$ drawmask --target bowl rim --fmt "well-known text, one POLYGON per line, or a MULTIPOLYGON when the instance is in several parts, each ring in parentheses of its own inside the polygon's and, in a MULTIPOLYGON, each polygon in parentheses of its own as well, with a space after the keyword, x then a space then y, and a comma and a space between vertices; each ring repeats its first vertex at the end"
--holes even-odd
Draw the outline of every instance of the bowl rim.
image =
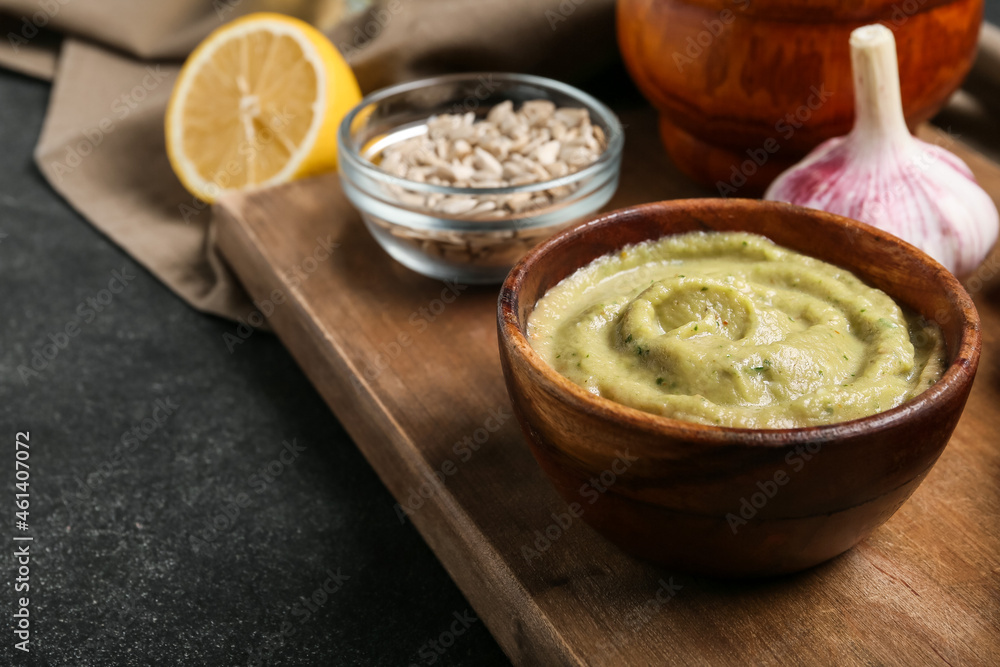
POLYGON ((624 147, 624 130, 618 117, 606 104, 578 88, 550 78, 524 73, 479 71, 435 76, 397 84, 379 89, 367 95, 343 117, 337 131, 337 145, 340 160, 372 180, 421 192, 448 195, 477 196, 496 196, 547 190, 595 177, 608 170, 615 171, 624 147), (610 131, 606 133, 607 145, 595 161, 582 169, 557 178, 516 186, 480 188, 445 186, 419 182, 396 176, 380 169, 351 146, 351 126, 364 110, 395 95, 435 85, 478 80, 482 77, 490 77, 501 81, 532 85, 558 92, 577 101, 608 125, 610 131))
MULTIPOLYGON (((957 398, 970 387, 978 366, 981 346, 980 320, 973 301, 957 278, 923 251, 891 234, 864 223, 823 211, 780 202, 746 199, 701 198, 653 202, 610 211, 557 234, 529 251, 512 269, 502 285, 498 299, 499 345, 518 354, 527 362, 535 376, 543 380, 543 389, 573 408, 645 433, 695 441, 700 444, 725 446, 742 445, 779 448, 791 445, 832 441, 887 430, 942 402, 957 398), (518 322, 521 288, 529 272, 546 255, 572 243, 596 229, 621 224, 652 210, 688 209, 712 207, 744 212, 748 207, 777 210, 784 209, 806 217, 820 218, 891 243, 901 244, 906 252, 930 268, 946 288, 960 317, 961 335, 953 360, 936 383, 913 398, 890 410, 851 420, 813 426, 778 429, 760 429, 709 425, 675 419, 647 412, 592 394, 556 371, 532 347, 518 322)), ((609 254, 618 248, 608 248, 609 254)))

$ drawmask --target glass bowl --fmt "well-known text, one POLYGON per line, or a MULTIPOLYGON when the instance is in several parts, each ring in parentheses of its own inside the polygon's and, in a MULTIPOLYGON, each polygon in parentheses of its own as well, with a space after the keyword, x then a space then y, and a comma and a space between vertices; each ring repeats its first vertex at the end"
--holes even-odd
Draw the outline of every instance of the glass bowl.
POLYGON ((407 267, 426 276, 468 284, 501 283, 513 265, 534 245, 601 208, 617 189, 624 136, 620 121, 606 105, 576 88, 554 80, 531 75, 503 73, 464 73, 431 78, 388 87, 365 97, 342 121, 338 134, 340 177, 346 195, 360 212, 368 229, 388 254, 407 267), (517 107, 523 102, 540 99, 552 101, 557 107, 586 108, 592 124, 604 132, 604 149, 594 163, 560 178, 508 187, 455 187, 405 179, 382 170, 375 163, 387 146, 426 132, 426 122, 431 115, 474 113, 478 121, 496 104, 509 100, 517 107), (540 203, 546 190, 561 193, 552 202, 535 204, 518 213, 487 219, 447 214, 429 207, 427 202, 457 195, 481 199, 525 193, 540 203))

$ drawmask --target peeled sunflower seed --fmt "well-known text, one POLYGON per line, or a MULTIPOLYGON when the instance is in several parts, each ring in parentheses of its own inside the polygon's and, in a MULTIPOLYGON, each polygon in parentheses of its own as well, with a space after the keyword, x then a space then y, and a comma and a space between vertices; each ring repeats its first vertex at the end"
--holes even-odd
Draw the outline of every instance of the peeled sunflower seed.
MULTIPOLYGON (((426 120, 427 132, 386 147, 377 165, 389 174, 413 181, 454 187, 505 188, 543 182, 571 174, 596 161, 608 143, 601 127, 592 124, 587 109, 558 107, 549 100, 530 100, 515 109, 511 100, 495 105, 478 121, 474 113, 438 115, 426 120)), ((415 230, 383 220, 372 219, 402 242, 444 259, 485 266, 512 264, 534 245, 558 230, 548 227, 538 230, 512 230, 456 233, 439 230, 415 230)), ((521 218, 542 210, 571 195, 579 187, 576 183, 543 190, 500 195, 470 196, 417 193, 400 186, 387 187, 387 194, 409 208, 427 210, 468 220, 494 221, 509 217, 521 218)))
MULTIPOLYGON (((476 121, 474 113, 438 115, 427 120, 427 134, 414 137, 390 146, 382 152, 380 167, 391 174, 419 182, 458 187, 514 187, 568 175, 595 161, 605 147, 604 132, 592 124, 587 109, 558 108, 549 100, 534 100, 523 103, 517 111, 510 100, 493 106, 483 119, 476 121)), ((526 210, 523 199, 510 200, 511 195, 495 197, 493 209, 474 207, 460 212, 461 206, 439 198, 426 197, 427 208, 449 215, 488 215, 488 219, 496 219, 498 211, 506 211, 513 215, 526 210)), ((529 195, 532 207, 545 207, 570 194, 577 188, 569 185, 529 195), (543 204, 539 196, 549 197, 543 204)), ((412 207, 415 198, 408 196, 404 202, 412 207)))

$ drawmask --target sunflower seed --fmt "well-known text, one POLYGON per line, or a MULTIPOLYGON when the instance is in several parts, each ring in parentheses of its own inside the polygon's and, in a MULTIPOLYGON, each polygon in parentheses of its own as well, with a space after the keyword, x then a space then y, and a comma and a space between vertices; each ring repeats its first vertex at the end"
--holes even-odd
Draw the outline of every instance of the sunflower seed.
MULTIPOLYGON (((478 121, 474 112, 433 116, 426 121, 427 132, 388 146, 379 157, 376 165, 387 173, 412 181, 452 187, 503 188, 540 183, 572 174, 597 160, 608 142, 602 127, 592 124, 588 110, 580 108, 559 108, 549 100, 530 100, 515 109, 512 100, 496 104, 478 121)), ((401 241, 423 252, 452 261, 494 266, 513 263, 535 244, 554 233, 554 229, 465 232, 414 229, 383 220, 370 219, 401 241)), ((530 216, 572 195, 579 187, 578 182, 537 191, 481 196, 422 194, 394 185, 385 187, 388 197, 413 210, 432 211, 471 220, 492 220, 530 216)))

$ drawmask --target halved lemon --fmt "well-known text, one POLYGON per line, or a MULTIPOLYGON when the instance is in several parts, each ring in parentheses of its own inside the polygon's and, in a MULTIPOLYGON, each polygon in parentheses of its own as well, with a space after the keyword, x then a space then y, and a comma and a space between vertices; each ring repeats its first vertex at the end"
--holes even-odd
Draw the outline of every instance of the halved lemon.
POLYGON ((225 191, 270 185, 337 169, 336 132, 342 117, 361 100, 359 86, 349 65, 324 35, 303 21, 279 14, 257 12, 230 23, 211 33, 188 58, 176 81, 166 115, 166 148, 171 165, 184 186, 197 197, 210 203, 225 191))

